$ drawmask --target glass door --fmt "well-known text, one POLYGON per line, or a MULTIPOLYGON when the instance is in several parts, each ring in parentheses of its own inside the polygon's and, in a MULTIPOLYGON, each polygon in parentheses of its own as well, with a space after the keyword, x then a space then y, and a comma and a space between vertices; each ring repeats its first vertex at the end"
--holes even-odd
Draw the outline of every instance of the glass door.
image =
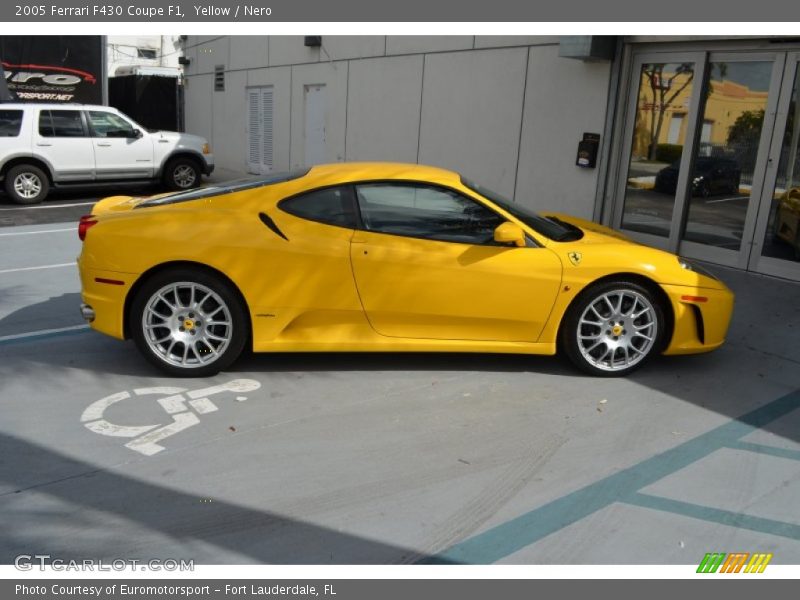
POLYGON ((619 171, 625 175, 618 180, 613 225, 638 241, 693 258, 800 280, 800 62, 800 52, 741 51, 731 52, 665 52, 641 54, 634 57, 619 171))
POLYGON ((684 216, 677 250, 683 255, 741 268, 747 268, 760 202, 782 77, 784 56, 771 53, 741 53, 711 54, 708 61, 698 117, 702 125, 701 134, 693 146, 689 182, 679 207, 684 216))
POLYGON ((750 269, 773 275, 800 280, 800 52, 788 55, 783 75, 783 82, 775 123, 775 129, 767 160, 767 171, 749 264, 750 269))
POLYGON ((703 53, 639 55, 634 62, 627 116, 625 144, 621 155, 626 158, 626 176, 619 181, 617 197, 623 200, 616 205, 615 225, 637 240, 656 247, 669 248, 676 217, 676 199, 681 198, 688 182, 692 144, 697 128, 695 116, 698 112, 701 96, 698 92, 704 79, 705 57, 703 53))

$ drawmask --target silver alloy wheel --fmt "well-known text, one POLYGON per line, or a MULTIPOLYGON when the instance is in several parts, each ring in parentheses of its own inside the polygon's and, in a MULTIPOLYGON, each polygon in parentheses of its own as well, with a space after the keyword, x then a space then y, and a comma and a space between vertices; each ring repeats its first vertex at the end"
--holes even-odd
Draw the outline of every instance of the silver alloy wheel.
POLYGON ((184 164, 179 164, 173 171, 173 180, 176 186, 183 188, 189 188, 194 185, 197 176, 195 170, 192 166, 184 164))
POLYGON ((628 369, 642 360, 649 354, 658 335, 658 324, 655 309, 650 300, 640 293, 629 289, 619 289, 606 292, 592 300, 580 316, 576 333, 579 350, 584 359, 593 366, 599 369, 611 372, 628 369))
POLYGON ((221 296, 206 286, 195 282, 178 282, 168 284, 157 291, 149 298, 142 314, 142 323, 144 338, 150 350, 164 362, 182 368, 196 368, 212 364, 224 353, 231 341, 233 333, 233 322, 230 310, 221 296))
POLYGON ((30 199, 36 198, 42 192, 42 182, 37 174, 30 172, 22 172, 15 177, 13 183, 14 190, 21 198, 30 199))

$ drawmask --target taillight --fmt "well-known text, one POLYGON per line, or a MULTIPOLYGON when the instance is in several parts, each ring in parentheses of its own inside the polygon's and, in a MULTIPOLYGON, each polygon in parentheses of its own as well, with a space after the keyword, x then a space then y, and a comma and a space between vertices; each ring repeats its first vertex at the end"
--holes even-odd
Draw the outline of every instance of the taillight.
POLYGON ((89 228, 98 223, 94 215, 85 215, 80 218, 78 226, 78 236, 81 241, 84 241, 89 228))

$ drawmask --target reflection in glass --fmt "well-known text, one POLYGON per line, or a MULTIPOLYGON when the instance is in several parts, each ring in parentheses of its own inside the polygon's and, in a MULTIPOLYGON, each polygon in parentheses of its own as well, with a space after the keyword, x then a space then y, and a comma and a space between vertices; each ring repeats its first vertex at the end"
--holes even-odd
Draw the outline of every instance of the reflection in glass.
POLYGON ((667 237, 669 233, 674 204, 679 165, 687 129, 687 115, 693 87, 694 63, 654 63, 642 65, 640 76, 632 148, 627 177, 622 224, 622 228, 667 237))
POLYGON ((777 176, 763 248, 761 255, 800 262, 800 102, 798 102, 798 86, 800 82, 800 69, 798 69, 794 81, 787 122, 782 141, 782 147, 777 176))
POLYGON ((741 245, 747 209, 750 201, 754 170, 758 153, 772 70, 772 62, 749 61, 745 62, 714 62, 709 65, 709 80, 704 90, 703 124, 695 156, 690 181, 691 190, 684 239, 691 241, 738 251, 741 245))

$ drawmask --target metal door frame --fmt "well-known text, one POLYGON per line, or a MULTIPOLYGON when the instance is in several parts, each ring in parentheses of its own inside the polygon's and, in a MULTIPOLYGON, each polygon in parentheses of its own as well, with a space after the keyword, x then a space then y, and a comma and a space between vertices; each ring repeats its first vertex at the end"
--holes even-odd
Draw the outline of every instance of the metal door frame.
MULTIPOLYGON (((690 197, 686 194, 677 200, 676 205, 680 204, 681 218, 677 228, 677 239, 670 249, 688 257, 742 269, 747 269, 753 243, 757 217, 760 210, 769 152, 764 149, 769 149, 773 136, 776 114, 782 82, 786 56, 784 52, 742 52, 707 52, 707 65, 716 62, 772 62, 772 70, 765 111, 753 175, 753 180, 739 250, 734 250, 682 239, 684 234, 689 215, 690 197)), ((696 153, 699 140, 693 140, 692 149, 692 157, 696 153)), ((699 114, 695 117, 699 119, 703 116, 699 114)), ((709 82, 703 81, 703 87, 709 82)), ((699 108, 704 109, 704 104, 699 108)))
POLYGON ((689 43, 691 50, 666 47, 634 49, 625 57, 627 64, 622 76, 627 88, 627 97, 622 100, 618 145, 612 160, 610 177, 613 182, 612 206, 607 209, 612 227, 621 230, 632 239, 648 245, 715 263, 800 281, 800 264, 789 260, 762 256, 761 251, 772 204, 772 198, 779 164, 782 140, 787 121, 794 79, 800 67, 800 52, 789 48, 743 47, 728 46, 704 50, 689 43), (736 251, 689 241, 682 241, 690 205, 689 186, 692 163, 699 141, 704 100, 703 96, 710 63, 726 60, 733 62, 756 61, 773 61, 773 66, 749 202, 744 224, 742 246, 736 251), (680 161, 680 170, 673 207, 669 236, 665 237, 623 229, 622 222, 641 82, 641 65, 649 63, 679 63, 692 61, 695 65, 695 79, 700 85, 694 84, 687 112, 687 129, 680 161))
MULTIPOLYGON (((667 250, 677 247, 672 238, 678 208, 678 198, 686 195, 679 193, 688 187, 688 174, 692 152, 687 152, 686 142, 681 155, 679 175, 674 200, 672 218, 669 236, 665 237, 623 229, 622 224, 633 141, 641 83, 641 73, 642 65, 652 63, 682 63, 691 62, 695 64, 694 79, 702 83, 705 79, 707 52, 678 52, 636 53, 631 61, 628 93, 620 158, 617 168, 620 175, 616 183, 616 203, 613 213, 613 225, 635 240, 645 244, 667 250)), ((694 140, 697 133, 697 114, 700 103, 702 86, 693 85, 687 115, 687 127, 686 140, 694 140)), ((690 150, 695 145, 691 143, 690 150)))
MULTIPOLYGON (((778 173, 783 138, 788 120, 790 104, 795 81, 800 69, 800 52, 790 52, 785 55, 785 65, 783 71, 783 82, 774 120, 774 132, 769 149, 766 172, 762 193, 759 199, 759 210, 754 229, 754 235, 747 269, 761 273, 800 281, 800 262, 765 256, 761 254, 772 205, 773 195, 778 173)), ((800 90, 798 90, 798 104, 800 104, 800 90)), ((800 80, 797 85, 800 89, 800 80)))

